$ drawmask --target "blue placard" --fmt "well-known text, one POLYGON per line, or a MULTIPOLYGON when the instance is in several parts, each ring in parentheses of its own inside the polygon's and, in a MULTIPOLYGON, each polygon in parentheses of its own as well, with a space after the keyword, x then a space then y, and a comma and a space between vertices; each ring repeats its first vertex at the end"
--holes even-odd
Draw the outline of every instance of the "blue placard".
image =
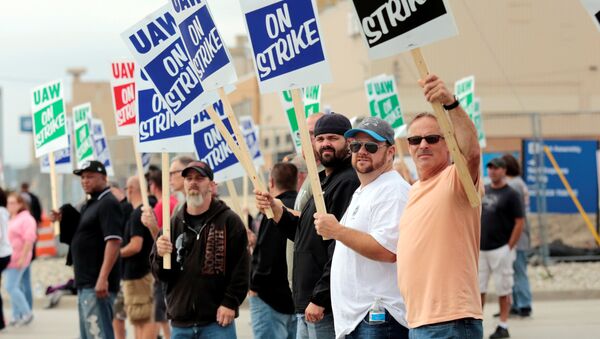
POLYGON ((32 133, 33 131, 33 123, 31 114, 26 116, 20 116, 20 131, 24 133, 32 133))
POLYGON ((170 11, 170 5, 165 5, 132 27, 122 33, 123 40, 140 66, 146 73, 164 101, 167 107, 174 115, 176 124, 181 124, 189 120, 199 112, 205 106, 217 100, 218 94, 209 91, 205 91, 196 72, 192 66, 177 28, 175 20, 170 11))
MULTIPOLYGON (((212 169, 215 175, 215 181, 229 180, 235 178, 243 176, 243 168, 228 145, 225 139, 219 132, 206 111, 203 111, 195 117, 192 122, 192 128, 196 152, 199 159, 207 163, 212 169)), ((215 110, 222 119, 223 123, 235 140, 229 119, 226 119, 222 101, 218 101, 212 105, 215 110)))
MULTIPOLYGON (((586 212, 596 213, 598 209, 598 176, 596 154, 598 147, 598 141, 594 140, 544 140, 544 144, 549 147, 555 159, 586 212)), ((545 192, 547 212, 552 213, 578 213, 577 209, 551 163, 544 152, 544 164, 542 180, 546 181, 546 188, 545 192)), ((523 140, 523 146, 524 162, 523 160, 524 177, 530 192, 530 208, 533 213, 538 211, 537 201, 536 180, 537 167, 536 162, 536 153, 544 151, 537 141, 529 140, 523 140)))
POLYGON ((186 48, 193 63, 198 71, 201 81, 203 81, 230 62, 222 41, 218 33, 213 20, 206 5, 204 5, 191 15, 179 24, 180 33, 186 48))
POLYGON ((252 119, 248 116, 244 116, 239 119, 240 128, 245 140, 252 158, 255 165, 259 166, 264 164, 264 160, 260 151, 260 141, 258 135, 258 130, 254 125, 252 119))
POLYGON ((311 0, 283 0, 253 11, 246 14, 246 19, 252 44, 259 77, 261 81, 267 80, 325 60, 321 39, 313 9, 311 0))

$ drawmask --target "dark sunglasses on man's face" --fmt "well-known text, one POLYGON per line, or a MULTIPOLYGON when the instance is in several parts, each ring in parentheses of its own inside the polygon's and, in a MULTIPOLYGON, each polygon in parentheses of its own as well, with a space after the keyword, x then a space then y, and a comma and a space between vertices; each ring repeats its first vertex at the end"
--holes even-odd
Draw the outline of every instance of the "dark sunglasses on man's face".
POLYGON ((440 139, 444 139, 444 137, 440 135, 428 135, 426 136, 415 136, 409 137, 407 138, 409 145, 420 145, 423 139, 430 145, 438 143, 440 139))
POLYGON ((361 148, 364 144, 366 151, 372 154, 376 153, 378 150, 380 146, 378 143, 372 142, 366 142, 352 141, 349 146, 350 149, 352 153, 358 153, 361 148))

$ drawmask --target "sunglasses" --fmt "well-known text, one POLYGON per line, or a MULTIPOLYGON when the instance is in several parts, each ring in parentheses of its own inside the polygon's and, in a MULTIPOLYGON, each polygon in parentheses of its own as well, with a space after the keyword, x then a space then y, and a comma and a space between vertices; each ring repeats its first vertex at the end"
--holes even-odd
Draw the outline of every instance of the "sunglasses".
POLYGON ((411 145, 420 145, 423 139, 430 145, 438 143, 440 139, 444 139, 444 137, 440 135, 429 135, 425 136, 418 136, 408 137, 407 140, 410 146, 411 145))
POLYGON ((380 146, 378 143, 372 142, 366 142, 352 141, 349 145, 350 151, 353 153, 357 153, 362 147, 364 145, 366 151, 372 154, 376 153, 378 150, 380 146))

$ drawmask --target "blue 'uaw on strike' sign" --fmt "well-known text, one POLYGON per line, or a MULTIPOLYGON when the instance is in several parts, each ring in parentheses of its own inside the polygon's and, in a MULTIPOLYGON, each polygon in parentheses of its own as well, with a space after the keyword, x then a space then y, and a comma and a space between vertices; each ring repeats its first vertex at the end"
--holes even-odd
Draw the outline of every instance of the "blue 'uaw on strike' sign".
POLYGON ((317 14, 311 0, 244 0, 240 2, 244 14, 253 52, 254 59, 261 92, 265 93, 295 88, 299 88, 331 81, 331 75, 324 51, 322 36, 319 30, 317 14))
POLYGON ((213 90, 226 85, 233 84, 237 79, 234 67, 227 49, 221 38, 211 15, 206 1, 202 0, 171 0, 173 10, 173 14, 186 50, 205 90, 213 90))
MULTIPOLYGON (((243 167, 236 157, 228 145, 225 139, 220 133, 206 111, 204 110, 195 117, 192 121, 192 128, 196 153, 199 159, 205 162, 210 166, 214 173, 214 181, 220 182, 241 177, 245 174, 243 167)), ((213 104, 214 109, 222 120, 228 131, 233 135, 231 125, 225 114, 222 101, 219 101, 213 104)))
POLYGON ((192 67, 177 28, 175 20, 172 14, 170 5, 165 5, 122 33, 122 37, 135 59, 148 76, 166 104, 168 109, 173 112, 177 125, 189 120, 205 107, 218 99, 216 92, 205 91, 196 72, 192 67))
POLYGON ((457 34, 456 26, 446 0, 353 0, 358 20, 369 50, 369 57, 373 59, 379 59, 423 46, 439 40, 451 37, 457 34))
POLYGON ((179 125, 176 124, 174 114, 168 110, 163 100, 152 85, 142 70, 136 70, 136 83, 138 111, 137 121, 139 134, 138 133, 139 151, 151 153, 156 152, 194 152, 193 141, 191 130, 191 121, 187 121, 179 125))

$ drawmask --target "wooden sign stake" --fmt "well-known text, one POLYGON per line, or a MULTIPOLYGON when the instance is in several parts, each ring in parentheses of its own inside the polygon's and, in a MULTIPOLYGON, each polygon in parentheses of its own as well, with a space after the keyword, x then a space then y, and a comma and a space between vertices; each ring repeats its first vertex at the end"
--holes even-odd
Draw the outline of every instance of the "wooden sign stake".
MULTIPOLYGON (((162 220, 163 236, 170 241, 171 230, 170 223, 170 204, 169 169, 169 153, 165 152, 161 152, 161 167, 162 194, 161 198, 162 202, 162 220)), ((171 254, 167 253, 163 258, 163 269, 171 269, 171 254)))
MULTIPOLYGON (((55 212, 58 208, 57 186, 56 179, 56 169, 54 152, 50 152, 48 155, 49 158, 50 172, 51 199, 52 209, 55 212)), ((55 221, 53 224, 55 236, 60 234, 60 223, 55 221)))
MULTIPOLYGON (((211 104, 205 109, 221 134, 225 139, 228 145, 238 160, 243 166, 250 177, 254 186, 261 190, 266 191, 266 189, 260 180, 257 174, 253 163, 243 153, 239 146, 235 141, 217 113, 211 104)), ((268 218, 273 219, 273 213, 270 208, 265 211, 268 218)), ((230 125, 235 126, 234 122, 230 120, 230 125)))
POLYGON ((226 180, 226 185, 228 189, 233 209, 242 219, 244 218, 241 211, 240 200, 235 187, 233 180, 226 180))
MULTIPOLYGON (((445 110, 440 102, 433 102, 431 104, 438 122, 447 144, 453 160, 458 172, 459 177, 471 206, 476 207, 480 205, 480 196, 476 189, 471 176, 465 159, 459 148, 456 140, 451 122, 446 114, 445 110)), ((429 69, 419 47, 410 51, 422 79, 424 79, 429 75, 429 69)))

